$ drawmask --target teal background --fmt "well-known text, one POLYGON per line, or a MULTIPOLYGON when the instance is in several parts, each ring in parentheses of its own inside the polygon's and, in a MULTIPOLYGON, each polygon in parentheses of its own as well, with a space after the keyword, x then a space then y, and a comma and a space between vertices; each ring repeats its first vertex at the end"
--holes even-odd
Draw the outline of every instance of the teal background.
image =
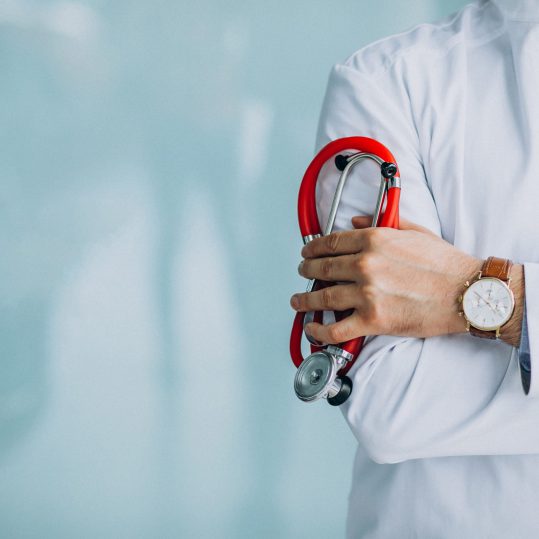
POLYGON ((312 156, 318 114, 330 66, 370 41, 452 12, 464 2, 340 0, 336 2, 185 1, 3 1, 0 9, 0 536, 48 538, 317 538, 342 536, 355 442, 339 412, 323 403, 301 404, 292 393, 293 370, 287 351, 292 312, 287 305, 290 295, 306 286, 296 273, 301 243, 294 213, 300 176, 312 156))

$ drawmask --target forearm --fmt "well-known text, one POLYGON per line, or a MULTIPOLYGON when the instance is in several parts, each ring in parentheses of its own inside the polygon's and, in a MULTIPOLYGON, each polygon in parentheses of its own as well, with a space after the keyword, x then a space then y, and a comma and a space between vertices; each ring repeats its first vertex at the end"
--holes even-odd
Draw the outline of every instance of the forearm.
MULTIPOLYGON (((519 366, 514 348, 519 345, 525 298, 524 265, 515 263, 510 274, 515 306, 512 318, 501 329, 501 343, 467 336, 465 319, 457 315, 457 306, 448 318, 448 335, 425 339, 398 340, 394 337, 375 337, 364 350, 362 367, 354 374, 355 391, 363 396, 348 405, 346 415, 351 427, 372 458, 380 462, 396 462, 416 458, 469 455, 526 454, 539 452, 539 438, 534 427, 539 413, 538 399, 527 400, 520 385, 519 366)), ((481 269, 482 261, 475 268, 473 264, 463 270, 463 277, 470 279, 481 269)))

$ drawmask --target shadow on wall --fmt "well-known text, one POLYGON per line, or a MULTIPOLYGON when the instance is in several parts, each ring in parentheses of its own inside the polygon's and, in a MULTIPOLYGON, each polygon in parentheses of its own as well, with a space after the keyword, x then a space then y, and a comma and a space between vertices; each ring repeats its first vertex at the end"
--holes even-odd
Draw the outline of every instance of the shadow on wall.
MULTIPOLYGON (((92 9, 80 3, 40 3, 7 3, 0 13, 1 58, 7 83, 2 88, 2 123, 4 127, 1 143, 7 152, 2 164, 2 251, 7 255, 1 268, 3 285, 0 318, 2 333, 0 448, 2 455, 22 442, 32 425, 43 425, 59 392, 54 356, 63 346, 56 341, 58 302, 65 300, 65 288, 79 274, 89 252, 134 219, 149 220, 152 291, 149 303, 160 340, 153 354, 155 392, 161 399, 153 418, 160 437, 155 443, 154 479, 159 483, 153 525, 159 521, 165 531, 194 525, 188 514, 205 502, 194 495, 198 491, 211 500, 213 494, 199 485, 209 477, 201 462, 190 468, 194 453, 204 451, 205 421, 215 428, 219 420, 229 427, 216 442, 227 458, 206 456, 211 470, 224 481, 216 514, 222 516, 220 525, 232 529, 260 525, 277 533, 280 526, 272 486, 281 465, 276 458, 257 463, 258 446, 271 445, 284 418, 269 413, 263 426, 240 405, 242 395, 256 399, 261 409, 271 409, 273 396, 250 394, 249 383, 240 388, 228 372, 246 371, 246 377, 262 376, 270 388, 278 384, 279 372, 268 363, 255 366, 246 351, 256 349, 267 355, 270 329, 261 329, 259 308, 274 280, 263 272, 271 253, 256 254, 263 223, 254 217, 272 203, 272 196, 258 197, 258 182, 266 164, 272 111, 262 100, 249 100, 240 89, 248 41, 241 20, 225 23, 212 16, 212 5, 199 5, 187 14, 168 2, 111 7, 105 21, 92 9), (195 385, 199 395, 208 392, 229 415, 206 409, 205 416, 192 423, 186 380, 195 385), (200 48, 202 62, 216 62, 216 68, 203 84, 187 84, 190 56, 183 57, 186 46, 200 48), (211 311, 232 319, 228 324, 210 317, 211 356, 199 358, 201 346, 208 346, 204 315, 215 301, 221 303, 211 311), (263 519, 248 507, 251 500, 259 506, 262 498, 267 511, 263 519), (244 470, 265 468, 265 484, 244 470), (225 498, 236 478, 243 477, 229 503, 225 498), (154 207, 131 202, 141 192, 154 207), (205 370, 189 367, 196 361, 204 362, 205 370), (234 507, 245 506, 235 523, 234 507), (227 290, 223 291, 207 282, 210 278, 227 290), (191 312, 183 307, 190 293, 191 312), (122 31, 108 34, 108 25, 122 31), (180 19, 185 32, 177 32, 180 19), (202 331, 191 326, 194 319, 202 331)), ((76 318, 59 324, 77 326, 76 318)), ((117 338, 130 338, 118 328, 117 338)))
POLYGON ((0 6, 1 123, 0 202, 0 461, 5 478, 0 489, 3 529, 72 537, 84 521, 90 536, 114 536, 115 531, 140 536, 187 536, 195 530, 198 537, 297 537, 306 532, 333 536, 343 528, 345 495, 354 442, 329 409, 300 408, 291 391, 293 371, 288 362, 289 294, 305 284, 295 276, 300 241, 295 219, 296 187, 312 152, 317 115, 329 66, 370 39, 401 27, 400 15, 413 18, 436 9, 427 1, 411 15, 409 6, 385 1, 395 15, 395 28, 373 28, 380 5, 359 9, 353 0, 314 9, 302 2, 284 8, 229 2, 224 11, 208 0, 190 4, 189 10, 172 1, 95 3, 7 1, 0 6), (329 27, 343 30, 333 44, 325 42, 329 27), (297 511, 318 516, 304 525, 297 511), (341 13, 356 10, 361 24, 341 13), (36 476, 26 479, 18 471, 34 470, 36 476))
POLYGON ((111 228, 120 217, 110 213, 106 201, 108 194, 101 192, 103 180, 96 182, 107 165, 97 161, 101 147, 87 144, 92 130, 89 94, 83 88, 97 75, 93 44, 94 19, 90 10, 75 4, 52 4, 47 8, 37 9, 29 4, 7 2, 0 9, 0 59, 3 71, 0 144, 2 148, 0 202, 2 206, 0 243, 2 252, 0 305, 1 379, 0 383, 2 416, 0 420, 1 452, 8 450, 44 410, 49 390, 47 371, 49 320, 51 303, 56 289, 88 241, 111 228))

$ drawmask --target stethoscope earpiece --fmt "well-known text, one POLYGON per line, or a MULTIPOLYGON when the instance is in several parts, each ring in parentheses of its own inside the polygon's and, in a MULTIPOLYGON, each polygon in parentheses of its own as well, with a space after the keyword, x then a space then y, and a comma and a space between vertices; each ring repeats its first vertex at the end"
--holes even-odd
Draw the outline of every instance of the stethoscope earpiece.
POLYGON ((347 163, 348 165, 348 160, 350 156, 341 154, 338 154, 335 158, 335 165, 338 170, 342 172, 346 167, 347 163))
POLYGON ((381 164, 381 173, 384 178, 389 179, 394 177, 397 172, 397 167, 395 163, 389 162, 385 162, 381 164))

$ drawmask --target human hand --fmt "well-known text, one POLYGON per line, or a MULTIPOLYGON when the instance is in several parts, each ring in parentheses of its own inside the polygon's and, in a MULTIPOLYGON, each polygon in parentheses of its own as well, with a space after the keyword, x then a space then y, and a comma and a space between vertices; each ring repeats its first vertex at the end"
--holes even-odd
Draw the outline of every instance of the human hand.
POLYGON ((483 261, 461 251, 420 225, 401 219, 399 230, 391 228, 370 228, 371 217, 353 217, 354 230, 338 232, 313 240, 302 249, 304 259, 297 271, 306 278, 343 283, 309 293, 295 294, 291 299, 291 306, 298 311, 344 310, 353 309, 353 313, 341 321, 326 325, 313 322, 306 326, 306 331, 316 340, 333 345, 364 335, 391 335, 423 337, 467 331, 465 321, 459 316, 458 297, 463 290, 463 284, 481 269, 483 261))

